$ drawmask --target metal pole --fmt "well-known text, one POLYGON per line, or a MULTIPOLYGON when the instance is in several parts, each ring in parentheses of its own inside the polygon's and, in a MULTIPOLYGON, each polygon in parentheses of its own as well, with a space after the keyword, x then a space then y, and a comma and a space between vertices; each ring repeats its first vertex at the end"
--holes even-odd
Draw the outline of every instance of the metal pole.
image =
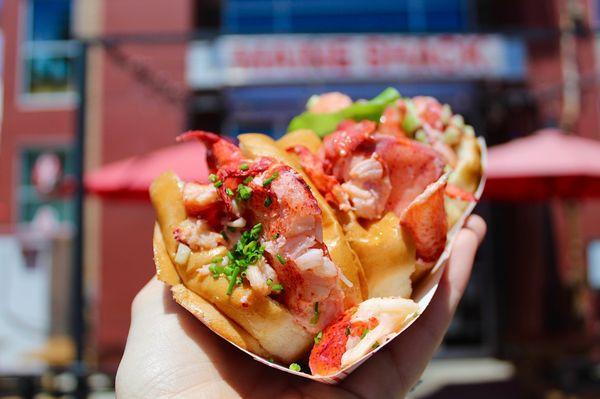
POLYGON ((78 102, 76 116, 74 149, 76 186, 74 223, 75 227, 75 233, 73 243, 73 259, 71 281, 71 293, 72 297, 71 306, 72 311, 71 326, 76 348, 76 358, 72 368, 78 381, 76 396, 82 398, 87 397, 86 368, 84 360, 85 354, 85 337, 86 339, 84 272, 84 255, 83 251, 84 237, 83 221, 84 193, 83 179, 84 175, 84 167, 86 96, 86 76, 88 45, 87 41, 80 41, 79 50, 75 65, 75 80, 78 102))

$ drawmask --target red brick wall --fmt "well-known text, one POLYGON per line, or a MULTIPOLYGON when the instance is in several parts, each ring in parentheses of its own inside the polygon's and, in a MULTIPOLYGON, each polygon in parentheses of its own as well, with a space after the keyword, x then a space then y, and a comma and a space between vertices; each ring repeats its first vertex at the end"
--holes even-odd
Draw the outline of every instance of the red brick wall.
MULTIPOLYGON (((126 337, 129 323, 131 301, 138 290, 153 275, 154 269, 152 259, 151 236, 154 219, 153 210, 148 202, 104 201, 101 212, 102 227, 100 233, 100 284, 96 332, 100 363, 105 368, 112 369, 118 364, 126 337)), ((148 152, 173 142, 175 136, 185 128, 186 111, 182 105, 170 102, 152 89, 141 84, 130 71, 105 53, 102 66, 101 145, 101 160, 105 163, 148 152)), ((111 35, 189 32, 192 24, 191 0, 164 1, 160 0, 120 0, 104 2, 104 34, 111 35)), ((129 44, 122 46, 122 51, 137 62, 143 62, 149 69, 162 75, 174 83, 184 84, 184 67, 187 44, 140 44, 129 44)))

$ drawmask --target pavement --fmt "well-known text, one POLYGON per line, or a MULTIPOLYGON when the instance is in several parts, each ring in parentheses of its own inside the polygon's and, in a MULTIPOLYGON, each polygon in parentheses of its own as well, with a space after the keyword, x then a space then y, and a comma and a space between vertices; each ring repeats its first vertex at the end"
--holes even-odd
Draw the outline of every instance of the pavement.
POLYGON ((511 363, 491 358, 462 358, 460 359, 434 359, 429 365, 422 376, 421 381, 407 397, 411 399, 436 399, 440 398, 449 399, 459 398, 464 399, 477 398, 496 399, 514 397, 519 397, 519 390, 513 379, 514 368, 511 363))

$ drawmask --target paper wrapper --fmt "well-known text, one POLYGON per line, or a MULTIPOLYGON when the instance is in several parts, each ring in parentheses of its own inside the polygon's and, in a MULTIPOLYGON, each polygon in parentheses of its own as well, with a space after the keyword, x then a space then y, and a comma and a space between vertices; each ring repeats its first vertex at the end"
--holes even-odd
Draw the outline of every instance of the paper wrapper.
MULTIPOLYGON (((448 232, 446 246, 444 251, 430 271, 418 282, 413 291, 412 298, 418 305, 419 309, 415 317, 405 324, 401 330, 387 338, 386 342, 368 353, 351 365, 330 376, 314 376, 307 373, 294 371, 275 363, 248 350, 255 344, 249 336, 246 340, 240 339, 231 339, 231 334, 220 334, 211 327, 215 322, 215 317, 221 317, 209 303, 202 299, 202 304, 209 308, 205 309, 194 305, 193 301, 186 301, 181 299, 183 295, 182 290, 188 291, 190 295, 195 296, 192 292, 188 290, 182 285, 174 285, 172 289, 176 297, 177 302, 197 317, 200 321, 227 341, 259 362, 287 373, 292 374, 315 381, 330 384, 337 384, 351 373, 364 362, 379 351, 384 349, 390 342, 413 324, 426 309, 433 297, 438 287, 439 282, 448 260, 453 245, 457 235, 476 205, 476 202, 470 202, 461 217, 448 232)), ((487 147, 484 139, 480 137, 478 141, 481 153, 481 160, 482 176, 474 195, 476 199, 480 199, 485 185, 487 166, 487 147)), ((216 322, 231 323, 228 331, 239 333, 239 326, 222 316, 223 319, 216 322)), ((155 249, 155 258, 160 250, 155 249)), ((161 278, 164 282, 174 284, 165 279, 161 278)))

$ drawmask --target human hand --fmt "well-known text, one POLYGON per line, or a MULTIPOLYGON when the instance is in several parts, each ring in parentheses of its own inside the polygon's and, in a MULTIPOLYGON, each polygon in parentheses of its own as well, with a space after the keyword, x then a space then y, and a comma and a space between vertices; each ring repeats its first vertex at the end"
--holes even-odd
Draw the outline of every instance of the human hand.
POLYGON ((441 342, 467 284, 477 248, 485 235, 486 224, 479 216, 474 215, 469 218, 457 237, 448 264, 432 302, 420 318, 407 330, 356 370, 338 385, 331 386, 288 375, 263 365, 234 348, 203 325, 187 311, 175 303, 168 288, 154 278, 137 294, 132 306, 132 319, 125 351, 116 377, 116 391, 119 398, 161 398, 166 397, 189 398, 212 397, 277 398, 361 398, 404 397, 419 378, 441 342))

